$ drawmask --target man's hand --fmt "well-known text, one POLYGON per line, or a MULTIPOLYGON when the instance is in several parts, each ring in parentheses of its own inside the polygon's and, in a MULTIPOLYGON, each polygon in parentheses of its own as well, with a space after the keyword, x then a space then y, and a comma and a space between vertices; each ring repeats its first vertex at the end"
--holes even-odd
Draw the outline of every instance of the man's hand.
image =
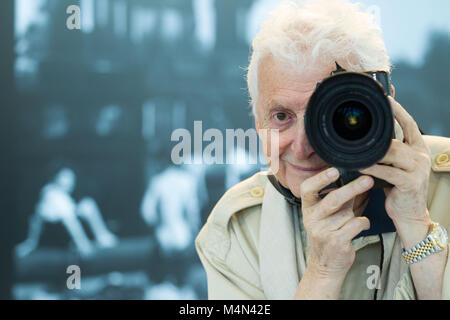
POLYGON ((427 208, 427 196, 431 166, 431 161, 430 152, 424 141, 417 125, 414 120, 399 103, 392 98, 390 98, 391 105, 397 120, 402 127, 406 143, 397 140, 393 140, 390 149, 380 163, 392 165, 388 166, 379 164, 359 172, 382 179, 392 184, 394 187, 384 189, 386 196, 385 207, 388 214, 394 223, 406 249, 408 249, 425 238, 430 222, 431 222, 427 208), (417 236, 410 232, 417 231, 417 236))
MULTIPOLYGON (((426 145, 415 121, 399 103, 390 97, 391 105, 397 120, 402 127, 406 144, 394 139, 388 152, 380 163, 393 165, 392 166, 376 165, 368 169, 359 171, 363 174, 367 174, 384 180, 395 186, 384 190, 386 195, 385 209, 395 224, 399 236, 405 249, 409 249, 426 238, 431 220, 427 206, 427 197, 431 164, 430 151, 426 145)), ((416 291, 419 299, 441 299, 444 270, 447 260, 447 248, 439 253, 426 258, 410 267, 411 273, 416 291)))
POLYGON ((339 173, 336 169, 331 168, 316 175, 304 181, 301 186, 301 191, 303 222, 307 232, 309 251, 308 264, 304 275, 299 285, 295 298, 300 299, 338 299, 343 282, 355 259, 355 251, 351 241, 359 233, 370 228, 370 221, 365 217, 355 217, 353 210, 353 204, 355 197, 364 193, 372 188, 374 181, 371 177, 363 176, 340 188, 330 192, 323 200, 319 196, 319 191, 338 179, 339 173))

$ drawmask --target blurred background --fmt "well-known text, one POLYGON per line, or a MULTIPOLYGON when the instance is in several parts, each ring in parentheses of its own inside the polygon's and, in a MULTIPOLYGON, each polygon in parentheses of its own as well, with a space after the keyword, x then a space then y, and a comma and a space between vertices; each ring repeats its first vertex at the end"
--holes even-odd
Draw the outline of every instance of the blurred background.
MULTIPOLYGON (((201 120, 203 129, 215 128, 224 133, 226 129, 253 128, 244 78, 252 40, 263 17, 279 2, 274 0, 1 0, 0 5, 0 99, 1 103, 0 134, 2 150, 0 161, 0 299, 207 299, 206 277, 194 248, 194 239, 216 202, 229 187, 257 172, 263 164, 247 165, 174 165, 170 159, 171 150, 178 141, 171 141, 171 132, 182 127, 193 133, 194 121, 201 120), (80 29, 69 29, 66 23, 73 12, 66 11, 72 4, 80 7, 80 29), (68 281, 73 272, 66 270, 71 265, 77 265, 81 273, 81 289, 71 288, 68 281)), ((447 0, 374 1, 361 1, 376 15, 395 66, 392 76, 397 99, 415 119, 426 134, 450 137, 450 4, 447 0)))

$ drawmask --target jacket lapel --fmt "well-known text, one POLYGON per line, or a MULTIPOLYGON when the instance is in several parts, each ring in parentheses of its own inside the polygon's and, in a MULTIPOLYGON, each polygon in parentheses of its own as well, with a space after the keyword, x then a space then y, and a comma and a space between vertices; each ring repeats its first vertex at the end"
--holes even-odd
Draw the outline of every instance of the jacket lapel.
POLYGON ((262 206, 259 239, 259 255, 261 283, 267 299, 278 300, 288 300, 293 299, 299 282, 298 270, 297 269, 295 237, 293 216, 291 208, 282 195, 273 187, 271 183, 267 183, 262 206))

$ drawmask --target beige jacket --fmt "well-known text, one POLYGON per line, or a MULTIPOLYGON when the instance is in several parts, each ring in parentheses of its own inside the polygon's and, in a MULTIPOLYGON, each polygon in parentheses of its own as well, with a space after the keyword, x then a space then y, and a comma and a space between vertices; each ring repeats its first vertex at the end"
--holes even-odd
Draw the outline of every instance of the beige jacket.
MULTIPOLYGON (((196 248, 207 275, 209 299, 292 299, 307 264, 308 250, 305 231, 302 222, 300 208, 289 204, 267 179, 267 173, 259 173, 227 191, 215 207, 196 239, 196 248)), ((416 299, 415 291, 408 267, 401 258, 402 246, 399 238, 395 232, 378 235, 361 237, 352 241, 356 251, 356 259, 348 273, 341 292, 341 299, 374 299, 376 294, 376 299, 416 299), (376 286, 376 279, 381 272, 380 280, 376 286)), ((433 163, 428 194, 428 208, 432 219, 450 230, 450 138, 423 136, 430 149, 433 163)), ((443 288, 443 299, 450 299, 450 264, 447 263, 443 288)))

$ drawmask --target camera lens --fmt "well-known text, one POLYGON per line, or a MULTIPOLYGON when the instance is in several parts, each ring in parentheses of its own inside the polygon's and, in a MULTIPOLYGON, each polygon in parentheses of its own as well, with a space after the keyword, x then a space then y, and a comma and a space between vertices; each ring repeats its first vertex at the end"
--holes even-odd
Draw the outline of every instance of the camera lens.
POLYGON ((331 166, 349 171, 355 171, 369 167, 379 162, 387 152, 394 136, 394 119, 389 100, 381 84, 368 75, 360 73, 344 72, 332 76, 323 80, 317 87, 309 101, 304 119, 306 135, 312 147, 322 159, 331 166))
POLYGON ((366 106, 360 102, 356 101, 349 101, 339 105, 333 116, 333 127, 339 137, 346 140, 353 141, 361 140, 368 135, 372 125, 372 118, 370 113, 366 106))

